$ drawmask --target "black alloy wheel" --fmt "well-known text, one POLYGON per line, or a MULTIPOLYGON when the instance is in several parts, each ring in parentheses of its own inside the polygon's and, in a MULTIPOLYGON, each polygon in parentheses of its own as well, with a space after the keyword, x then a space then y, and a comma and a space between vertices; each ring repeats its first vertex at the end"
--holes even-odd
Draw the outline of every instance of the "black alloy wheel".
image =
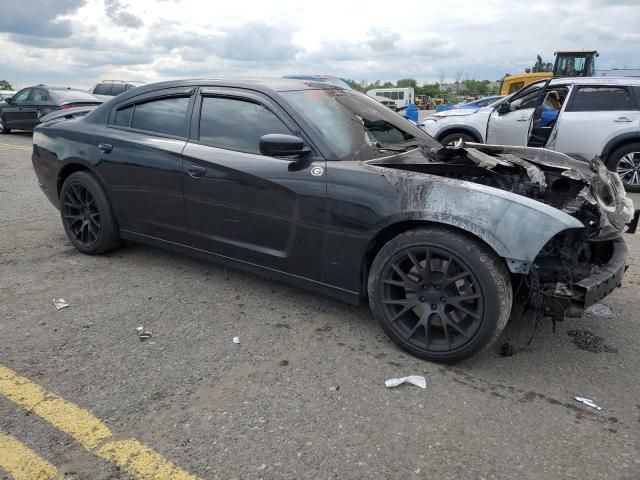
POLYGON ((96 200, 92 193, 82 184, 75 183, 65 190, 62 200, 62 216, 67 225, 68 231, 73 238, 84 248, 91 248, 99 238, 101 230, 101 218, 97 206, 96 200))
POLYGON ((384 313, 394 330, 408 343, 422 350, 446 352, 463 346, 476 334, 480 327, 484 314, 484 297, 477 278, 461 258, 441 248, 417 246, 403 250, 397 254, 388 262, 381 279, 383 286, 381 297, 384 313))
POLYGON ((371 266, 368 282, 369 301, 374 315, 390 338, 402 348, 423 359, 445 363, 453 363, 469 358, 496 340, 509 319, 513 295, 510 275, 505 262, 483 243, 468 234, 444 226, 433 226, 408 231, 393 238, 381 248, 371 266))
POLYGON ((83 253, 92 254, 101 254, 113 249, 120 244, 118 225, 110 203, 105 190, 96 177, 88 171, 80 171, 72 174, 64 181, 60 193, 60 209, 62 222, 68 237, 73 245, 83 253))

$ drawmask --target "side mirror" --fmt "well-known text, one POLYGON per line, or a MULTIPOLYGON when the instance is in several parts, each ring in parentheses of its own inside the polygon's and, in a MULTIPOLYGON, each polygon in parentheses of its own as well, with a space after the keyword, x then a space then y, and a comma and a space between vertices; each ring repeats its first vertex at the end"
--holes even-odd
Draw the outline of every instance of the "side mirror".
POLYGON ((296 136, 281 134, 268 134, 261 137, 259 143, 259 148, 261 153, 266 156, 279 157, 300 156, 309 152, 310 152, 310 149, 305 147, 302 139, 296 136))
POLYGON ((497 108, 498 113, 501 114, 505 114, 510 112, 511 110, 511 104, 508 102, 502 102, 497 108))
POLYGON ((6 104, 10 104, 14 103, 12 101, 12 97, 8 97, 4 99, 4 102, 8 103, 6 104))

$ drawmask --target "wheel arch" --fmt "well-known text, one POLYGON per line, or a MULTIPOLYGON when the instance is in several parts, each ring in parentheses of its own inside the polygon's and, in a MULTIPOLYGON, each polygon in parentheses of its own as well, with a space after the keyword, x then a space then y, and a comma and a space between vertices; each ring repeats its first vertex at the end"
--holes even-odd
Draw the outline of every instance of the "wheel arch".
POLYGON ((640 131, 636 132, 626 133, 615 137, 607 142, 600 155, 601 159, 607 164, 611 154, 620 148, 630 144, 636 143, 640 142, 640 131))
POLYGON ((57 176, 56 189, 56 197, 59 198, 62 186, 67 178, 74 173, 81 171, 86 171, 94 175, 104 188, 106 186, 98 174, 91 168, 86 163, 78 161, 69 161, 63 165, 59 171, 57 176))
POLYGON ((368 244, 363 258, 361 262, 361 283, 360 294, 362 303, 366 302, 368 294, 367 283, 370 269, 376 256, 385 244, 395 237, 401 234, 414 229, 432 226, 436 226, 448 229, 453 232, 474 240, 480 242, 498 256, 504 260, 506 265, 509 266, 507 261, 496 250, 491 244, 481 237, 456 225, 424 219, 417 220, 403 220, 390 224, 378 231, 368 244))
POLYGON ((484 140, 480 132, 475 128, 471 126, 463 125, 456 125, 454 126, 446 127, 441 130, 436 136, 436 140, 441 141, 445 137, 449 135, 459 133, 463 133, 471 136, 479 143, 484 143, 484 140))

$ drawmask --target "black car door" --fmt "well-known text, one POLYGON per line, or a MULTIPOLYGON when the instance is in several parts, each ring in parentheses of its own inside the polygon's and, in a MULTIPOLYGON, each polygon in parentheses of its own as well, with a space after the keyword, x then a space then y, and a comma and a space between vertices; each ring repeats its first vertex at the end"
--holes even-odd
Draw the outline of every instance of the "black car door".
POLYGON ((42 88, 33 88, 29 97, 22 107, 22 111, 21 111, 23 122, 22 128, 32 129, 39 124, 39 117, 41 113, 45 114, 52 110, 54 104, 47 90, 42 88))
POLYGON ((316 280, 320 280, 326 206, 326 185, 325 162, 287 114, 272 100, 265 96, 236 89, 202 89, 194 110, 190 139, 184 151, 184 192, 190 238, 195 247, 246 262, 316 280), (312 151, 300 159, 267 157, 261 154, 259 148, 260 137, 267 134, 301 135, 312 151))
POLYGON ((129 99, 115 106, 110 113, 109 124, 95 137, 96 153, 99 157, 98 171, 108 186, 110 197, 121 229, 129 232, 179 243, 187 243, 187 233, 182 186, 182 155, 188 133, 193 88, 174 88, 154 92, 129 99))
POLYGON ((2 109, 2 114, 4 118, 4 123, 7 128, 12 128, 16 129, 25 128, 26 120, 26 113, 23 108, 26 106, 32 91, 32 88, 25 88, 14 95, 10 103, 7 103, 2 109))

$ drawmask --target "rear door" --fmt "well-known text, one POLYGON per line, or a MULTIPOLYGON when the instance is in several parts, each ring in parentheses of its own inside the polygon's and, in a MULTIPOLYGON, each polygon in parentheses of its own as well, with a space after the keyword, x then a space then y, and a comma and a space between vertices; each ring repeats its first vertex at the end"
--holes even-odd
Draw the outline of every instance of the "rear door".
POLYGON ((23 106, 21 112, 24 123, 23 124, 23 128, 33 129, 37 125, 39 124, 39 116, 50 112, 55 108, 54 104, 47 90, 42 88, 33 88, 31 93, 27 101, 23 106))
POLYGON ((95 135, 95 147, 100 159, 98 170, 110 187, 110 196, 121 229, 150 237, 181 243, 187 243, 187 230, 182 187, 182 153, 188 136, 193 87, 160 90, 130 99, 114 107, 110 114, 109 123, 103 135, 95 135))
POLYGON ((5 124, 8 128, 12 128, 16 129, 25 128, 26 121, 26 113, 23 108, 26 106, 32 92, 32 88, 25 88, 14 95, 10 104, 7 104, 2 108, 5 124))
POLYGON ((490 144, 507 145, 526 146, 528 142, 529 132, 532 118, 540 93, 546 82, 540 82, 527 87, 517 94, 509 101, 511 108, 509 112, 501 113, 496 107, 490 115, 487 127, 486 143, 490 144))
POLYGON ((260 137, 267 134, 283 134, 304 136, 293 121, 280 106, 271 99, 258 93, 234 89, 212 89, 204 89, 196 105, 192 127, 192 137, 184 150, 184 194, 191 242, 198 248, 253 264, 313 279, 320 279, 325 216, 326 188, 325 161, 304 138, 313 151, 302 159, 278 158, 261 155, 259 148, 260 137))
POLYGON ((601 153, 608 142, 618 136, 630 133, 636 134, 640 129, 640 112, 632 87, 617 85, 576 85, 570 97, 557 127, 557 136, 553 148, 557 151, 588 160, 601 153))

